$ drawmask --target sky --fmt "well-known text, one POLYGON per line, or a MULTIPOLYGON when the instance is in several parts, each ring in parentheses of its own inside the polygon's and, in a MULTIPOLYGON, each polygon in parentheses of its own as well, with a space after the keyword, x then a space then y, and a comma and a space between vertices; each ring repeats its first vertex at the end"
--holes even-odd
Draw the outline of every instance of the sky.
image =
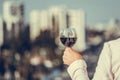
MULTIPOLYGON (((97 23, 104 23, 108 22, 111 18, 120 19, 120 0, 21 0, 24 2, 25 6, 25 17, 26 21, 30 22, 29 21, 29 16, 30 12, 34 9, 41 9, 39 10, 47 9, 51 6, 59 6, 64 5, 69 9, 81 9, 85 11, 85 15, 86 15, 85 17, 87 26, 88 25, 93 25, 97 23)), ((0 15, 4 15, 2 13, 2 6, 4 1, 7 1, 5 0, 0 0, 0 15)))

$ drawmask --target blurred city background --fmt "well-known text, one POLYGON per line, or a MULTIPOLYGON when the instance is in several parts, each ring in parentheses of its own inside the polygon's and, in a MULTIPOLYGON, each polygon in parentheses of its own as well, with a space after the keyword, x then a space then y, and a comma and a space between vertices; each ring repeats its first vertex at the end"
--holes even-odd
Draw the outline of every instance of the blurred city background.
POLYGON ((72 48, 81 53, 86 61, 88 66, 87 68, 90 79, 92 78, 95 71, 96 64, 100 53, 103 46, 104 42, 111 40, 116 39, 120 36, 120 15, 119 17, 120 12, 118 9, 120 1, 116 0, 116 2, 111 0, 107 1, 109 0, 104 1, 104 0, 99 1, 91 0, 87 1, 79 0, 71 0, 67 1, 63 0, 56 1, 58 0, 48 0, 50 1, 42 0, 0 0, 0 80, 71 80, 66 70, 66 68, 63 64, 62 59, 63 52, 65 48, 61 43, 59 38, 59 34, 60 30, 65 28, 68 27, 73 27, 76 29, 77 35, 77 40, 75 44, 72 48))

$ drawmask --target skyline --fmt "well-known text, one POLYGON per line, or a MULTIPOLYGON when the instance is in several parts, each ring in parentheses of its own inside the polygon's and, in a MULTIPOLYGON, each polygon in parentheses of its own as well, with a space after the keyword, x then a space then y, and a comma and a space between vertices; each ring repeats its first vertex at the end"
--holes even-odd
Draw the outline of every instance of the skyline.
MULTIPOLYGON (((120 2, 119 0, 114 1, 112 0, 99 0, 101 1, 93 0, 88 0, 90 1, 82 0, 68 0, 70 1, 64 0, 58 0, 60 1, 53 0, 49 1, 45 0, 20 0, 18 1, 23 1, 25 6, 25 18, 26 22, 29 22, 30 14, 31 11, 35 9, 37 9, 41 10, 45 9, 45 10, 52 6, 59 6, 64 5, 69 9, 83 9, 81 10, 85 11, 86 19, 86 24, 89 25, 95 25, 97 23, 104 23, 108 22, 111 18, 120 19, 120 15, 119 17, 120 11, 118 10, 117 10, 120 6, 119 4, 120 2)), ((3 16, 2 12, 3 8, 2 10, 3 2, 6 1, 10 1, 8 0, 0 0, 0 16, 3 16)), ((13 0, 11 1, 15 1, 17 0, 13 0)))

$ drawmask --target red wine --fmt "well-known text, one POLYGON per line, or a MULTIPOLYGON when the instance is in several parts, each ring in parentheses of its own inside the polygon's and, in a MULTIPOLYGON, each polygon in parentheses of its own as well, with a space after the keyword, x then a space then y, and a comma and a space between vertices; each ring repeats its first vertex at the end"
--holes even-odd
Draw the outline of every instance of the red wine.
POLYGON ((61 37, 60 39, 62 43, 63 44, 68 47, 72 47, 75 43, 77 38, 75 37, 69 38, 65 37, 61 37))

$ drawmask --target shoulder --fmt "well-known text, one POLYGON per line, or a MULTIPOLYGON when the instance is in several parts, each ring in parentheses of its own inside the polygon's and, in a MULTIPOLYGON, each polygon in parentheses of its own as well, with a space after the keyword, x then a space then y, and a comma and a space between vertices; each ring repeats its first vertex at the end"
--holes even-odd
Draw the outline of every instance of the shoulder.
POLYGON ((111 53, 112 56, 117 59, 117 57, 120 58, 120 38, 113 40, 106 42, 105 42, 104 46, 108 47, 105 49, 109 50, 110 53, 109 54, 111 53))
POLYGON ((120 38, 117 39, 106 42, 105 41, 105 45, 107 45, 111 48, 119 48, 120 50, 120 38))

